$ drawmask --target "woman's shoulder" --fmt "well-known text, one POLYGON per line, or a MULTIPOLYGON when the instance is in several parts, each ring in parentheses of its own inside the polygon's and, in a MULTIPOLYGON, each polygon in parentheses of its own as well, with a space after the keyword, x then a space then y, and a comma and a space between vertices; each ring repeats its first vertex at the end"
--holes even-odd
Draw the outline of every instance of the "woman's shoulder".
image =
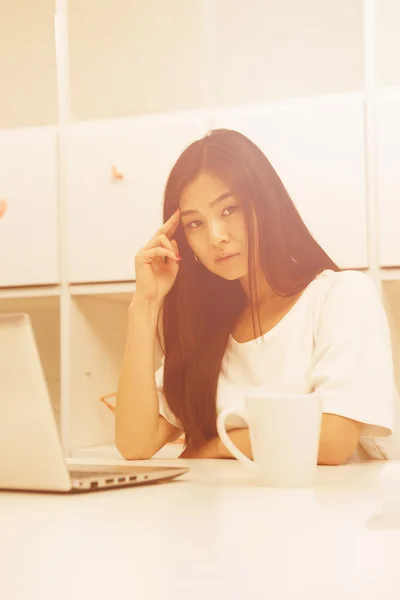
POLYGON ((378 290, 370 277, 366 274, 360 271, 352 270, 335 271, 328 269, 319 274, 316 278, 315 282, 316 286, 316 290, 320 292, 325 299, 333 295, 338 298, 343 297, 349 300, 353 297, 360 299, 367 296, 378 297, 378 290))
POLYGON ((383 309, 379 293, 372 279, 365 273, 353 270, 345 270, 341 271, 325 270, 316 278, 315 285, 315 315, 318 319, 322 314, 328 319, 332 319, 332 324, 336 321, 335 317, 349 321, 361 319, 366 315, 381 313, 383 309))

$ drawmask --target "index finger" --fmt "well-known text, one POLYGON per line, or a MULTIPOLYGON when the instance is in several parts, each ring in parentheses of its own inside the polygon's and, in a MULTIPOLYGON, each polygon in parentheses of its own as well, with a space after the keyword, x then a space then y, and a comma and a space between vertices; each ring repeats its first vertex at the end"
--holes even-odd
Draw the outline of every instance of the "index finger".
POLYGON ((179 224, 180 220, 180 210, 178 209, 174 213, 162 226, 157 232, 156 235, 165 234, 170 239, 174 234, 179 224))

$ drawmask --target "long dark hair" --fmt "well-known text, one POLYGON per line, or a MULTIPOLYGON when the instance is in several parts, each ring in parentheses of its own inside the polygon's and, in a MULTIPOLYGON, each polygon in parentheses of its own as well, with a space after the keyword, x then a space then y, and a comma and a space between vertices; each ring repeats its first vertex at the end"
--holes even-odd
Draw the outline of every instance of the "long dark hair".
MULTIPOLYGON (((255 299, 256 316, 253 311, 254 337, 261 334, 255 275, 254 239, 257 234, 261 267, 272 289, 281 296, 289 296, 299 293, 325 269, 340 270, 311 235, 276 172, 262 151, 244 135, 232 130, 218 129, 210 132, 203 138, 192 143, 179 157, 170 174, 166 185, 163 214, 164 222, 169 219, 177 207, 183 190, 203 171, 214 174, 224 181, 241 201, 248 231, 248 266, 250 277, 250 300, 255 299), (254 213, 257 221, 255 228, 254 213)), ((218 380, 224 355, 230 335, 246 303, 245 294, 239 281, 231 281, 218 277, 196 261, 180 225, 175 235, 182 258, 175 284, 164 300, 163 311, 164 392, 166 400, 173 413, 183 424, 187 445, 197 445, 217 435, 216 424, 216 399, 218 380)))

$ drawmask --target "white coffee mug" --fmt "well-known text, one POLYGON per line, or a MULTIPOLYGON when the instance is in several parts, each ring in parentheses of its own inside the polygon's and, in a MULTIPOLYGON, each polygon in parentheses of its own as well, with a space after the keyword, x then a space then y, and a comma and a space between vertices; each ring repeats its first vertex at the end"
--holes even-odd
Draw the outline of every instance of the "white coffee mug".
POLYGON ((278 487, 307 486, 315 484, 322 414, 322 399, 317 393, 301 394, 265 394, 245 396, 246 410, 231 408, 223 410, 219 415, 217 421, 217 429, 222 442, 235 458, 254 471, 261 485, 278 487), (248 423, 254 461, 249 460, 233 443, 226 432, 225 421, 229 415, 238 415, 248 423))

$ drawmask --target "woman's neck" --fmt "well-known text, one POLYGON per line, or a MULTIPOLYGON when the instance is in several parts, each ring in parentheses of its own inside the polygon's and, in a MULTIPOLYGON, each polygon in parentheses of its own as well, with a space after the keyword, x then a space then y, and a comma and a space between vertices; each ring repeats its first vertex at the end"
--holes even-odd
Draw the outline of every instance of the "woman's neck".
POLYGON ((282 298, 271 287, 266 277, 259 267, 256 271, 256 275, 257 297, 252 299, 250 297, 250 277, 247 275, 239 280, 248 299, 248 307, 250 308, 253 299, 253 308, 256 308, 258 299, 258 307, 267 307, 276 304, 277 299, 282 298))

